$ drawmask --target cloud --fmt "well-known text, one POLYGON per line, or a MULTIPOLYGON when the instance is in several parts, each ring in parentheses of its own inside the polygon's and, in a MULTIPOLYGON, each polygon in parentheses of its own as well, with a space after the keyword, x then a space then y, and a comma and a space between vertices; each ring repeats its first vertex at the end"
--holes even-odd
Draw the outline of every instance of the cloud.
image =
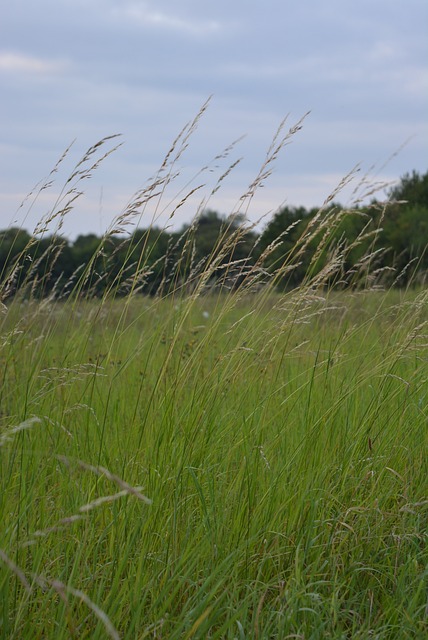
POLYGON ((68 66, 66 62, 61 60, 48 60, 33 56, 29 56, 21 53, 9 52, 0 52, 0 72, 29 74, 39 74, 60 73, 68 66))
MULTIPOLYGON (((214 205, 226 212, 254 176, 278 123, 287 112, 293 122, 309 109, 313 111, 297 140, 278 161, 272 181, 260 193, 261 209, 271 208, 270 199, 308 205, 319 203, 334 185, 334 178, 360 161, 382 162, 406 139, 415 136, 394 162, 391 171, 398 175, 413 169, 426 171, 428 77, 426 36, 423 30, 428 9, 424 0, 410 0, 406 5, 385 0, 362 0, 352 5, 341 0, 309 1, 291 4, 278 0, 254 3, 243 0, 217 0, 216 4, 191 0, 38 0, 16 0, 5 14, 0 49, 0 228, 4 227, 12 206, 5 196, 25 192, 52 164, 72 138, 85 147, 109 133, 124 133, 125 148, 107 160, 96 179, 104 189, 103 217, 119 208, 117 194, 126 199, 147 175, 152 175, 181 127, 192 117, 210 94, 215 97, 181 161, 187 166, 199 167, 241 134, 248 134, 235 153, 244 159, 224 184, 214 205)), ((82 201, 82 210, 93 210, 96 223, 82 216, 79 230, 99 227, 99 190, 90 204, 82 201)))
POLYGON ((112 15, 115 17, 122 17, 136 25, 151 28, 156 28, 176 32, 187 35, 198 36, 204 36, 219 31, 220 27, 220 22, 213 20, 199 20, 179 17, 171 12, 152 11, 143 3, 132 2, 126 6, 117 7, 112 9, 112 15))

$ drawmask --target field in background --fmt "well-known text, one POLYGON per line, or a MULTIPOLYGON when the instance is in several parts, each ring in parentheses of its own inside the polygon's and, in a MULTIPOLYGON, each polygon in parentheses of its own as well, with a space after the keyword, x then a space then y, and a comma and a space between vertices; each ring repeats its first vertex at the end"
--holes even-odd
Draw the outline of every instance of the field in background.
POLYGON ((101 638, 108 637, 141 638, 368 638, 422 638, 426 629, 426 498, 427 354, 422 324, 427 318, 426 293, 370 292, 356 293, 261 295, 242 297, 235 294, 189 298, 12 303, 3 321, 0 452, 1 548, 1 636, 7 638, 101 638))

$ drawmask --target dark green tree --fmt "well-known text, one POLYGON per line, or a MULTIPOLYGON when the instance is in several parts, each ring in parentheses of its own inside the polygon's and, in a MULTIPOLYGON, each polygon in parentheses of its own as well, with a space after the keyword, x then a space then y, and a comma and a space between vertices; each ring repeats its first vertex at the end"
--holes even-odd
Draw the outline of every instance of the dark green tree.
POLYGON ((224 216, 213 210, 206 210, 190 225, 184 225, 179 233, 173 234, 170 264, 174 265, 171 276, 173 284, 193 288, 201 277, 205 278, 209 273, 208 284, 220 287, 234 288, 240 284, 248 273, 250 265, 254 264, 257 255, 254 246, 258 235, 247 226, 244 216, 238 215, 224 216))
POLYGON ((303 280, 312 254, 312 248, 308 247, 301 255, 297 256, 298 242, 308 224, 318 210, 308 210, 304 207, 291 207, 287 206, 280 209, 266 226, 260 237, 259 244, 261 252, 266 252, 265 266, 272 272, 284 269, 284 275, 278 280, 277 285, 281 288, 287 288, 295 286, 303 280))
POLYGON ((407 174, 400 180, 399 184, 390 190, 389 195, 391 203, 386 212, 385 218, 382 225, 383 229, 380 240, 390 251, 387 259, 389 264, 394 267, 401 283, 406 284, 414 278, 418 281, 428 269, 428 172, 422 175, 413 170, 412 174, 407 174))

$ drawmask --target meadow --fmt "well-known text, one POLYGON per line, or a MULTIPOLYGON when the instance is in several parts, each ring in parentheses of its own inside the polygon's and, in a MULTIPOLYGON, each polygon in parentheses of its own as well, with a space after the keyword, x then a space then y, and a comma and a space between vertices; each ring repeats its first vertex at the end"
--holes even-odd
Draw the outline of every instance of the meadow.
MULTIPOLYGON (((427 418, 428 410, 427 289, 385 289, 367 278, 367 262, 361 261, 365 286, 338 287, 332 275, 340 272, 346 250, 341 246, 321 273, 313 269, 303 283, 282 293, 275 288, 276 275, 263 285, 256 270, 232 286, 206 287, 218 264, 214 255, 188 289, 176 281, 161 296, 142 296, 136 289, 121 297, 112 289, 95 299, 80 287, 92 265, 66 298, 32 296, 28 283, 4 301, 1 318, 0 455, 0 636, 5 639, 38 638, 216 639, 426 638, 427 629, 427 418)), ((279 275, 289 270, 309 238, 305 235, 288 262, 277 266, 279 275)), ((327 223, 320 214, 316 234, 334 226, 330 213, 327 223)))

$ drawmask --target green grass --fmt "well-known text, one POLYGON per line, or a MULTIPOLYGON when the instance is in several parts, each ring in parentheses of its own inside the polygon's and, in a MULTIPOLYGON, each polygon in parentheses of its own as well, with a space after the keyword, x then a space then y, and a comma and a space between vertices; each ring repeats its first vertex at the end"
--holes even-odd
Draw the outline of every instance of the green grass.
MULTIPOLYGON (((55 289, 43 299, 34 298, 43 286, 32 269, 22 276, 32 241, 2 277, 0 288, 0 637, 7 639, 223 639, 368 639, 426 638, 427 630, 427 423, 428 411, 427 290, 383 291, 378 286, 377 249, 346 271, 350 252, 366 238, 364 231, 351 245, 333 242, 332 234, 345 214, 326 205, 353 176, 349 173, 269 277, 262 262, 281 242, 271 244, 241 282, 226 292, 238 264, 223 264, 245 232, 245 225, 222 237, 204 264, 187 266, 188 279, 183 283, 181 258, 159 297, 147 298, 137 293, 149 270, 144 245, 126 298, 116 294, 120 279, 112 281, 102 298, 90 298, 99 276, 95 271, 96 256, 69 282, 69 298, 56 299, 55 289), (304 282, 281 295, 274 289, 305 257, 310 243, 317 247, 304 282), (224 286, 215 293, 213 276, 221 263, 224 286), (322 255, 327 259, 321 270, 318 258, 322 255)), ((153 203, 153 226, 177 171, 175 167, 206 106, 173 144, 157 176, 131 200, 102 241, 139 222, 153 203)), ((103 152, 105 140, 90 148, 59 193, 56 207, 42 219, 36 233, 61 223, 81 193, 81 184, 110 152, 103 152)), ((232 215, 245 213, 258 187, 265 181, 280 150, 300 128, 300 121, 285 134, 281 125, 259 173, 232 215)), ((196 190, 190 183, 167 203, 171 216, 196 190)), ((191 253, 195 225, 191 226, 183 244, 183 263, 191 253)), ((67 151, 28 205, 32 208, 65 158, 67 151)), ((236 163, 232 162, 204 201, 205 205, 236 163)), ((124 259, 123 273, 132 259, 131 251, 124 259)))
POLYGON ((421 325, 426 319, 426 293, 332 293, 314 297, 302 291, 284 295, 230 295, 153 299, 12 303, 3 318, 0 453, 0 495, 1 513, 0 636, 7 638, 348 638, 423 638, 426 631, 426 498, 427 354, 421 325))

